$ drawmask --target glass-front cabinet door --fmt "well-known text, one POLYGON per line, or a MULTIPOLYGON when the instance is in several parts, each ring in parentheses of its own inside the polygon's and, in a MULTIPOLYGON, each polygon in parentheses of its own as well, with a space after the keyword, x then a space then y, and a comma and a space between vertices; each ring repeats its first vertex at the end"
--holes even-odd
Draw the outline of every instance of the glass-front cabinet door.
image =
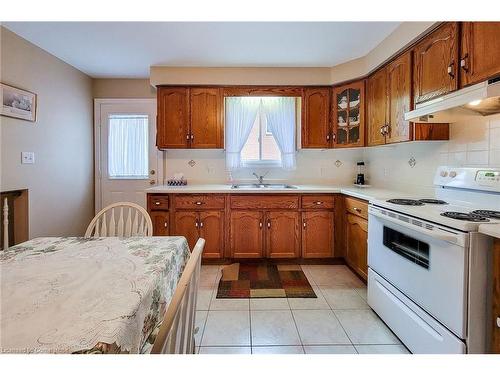
POLYGON ((334 138, 334 147, 342 148, 343 147, 360 147, 364 146, 365 121, 364 118, 365 98, 365 83, 363 79, 343 86, 333 88, 333 99, 332 103, 333 107, 332 114, 333 112, 334 138))

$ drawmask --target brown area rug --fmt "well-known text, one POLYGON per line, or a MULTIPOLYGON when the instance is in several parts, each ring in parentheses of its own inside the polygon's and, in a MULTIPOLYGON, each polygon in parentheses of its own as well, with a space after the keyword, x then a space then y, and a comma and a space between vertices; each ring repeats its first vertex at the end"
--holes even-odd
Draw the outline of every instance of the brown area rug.
POLYGON ((216 298, 286 298, 317 298, 300 265, 249 264, 234 263, 222 269, 222 277, 219 283, 216 298))

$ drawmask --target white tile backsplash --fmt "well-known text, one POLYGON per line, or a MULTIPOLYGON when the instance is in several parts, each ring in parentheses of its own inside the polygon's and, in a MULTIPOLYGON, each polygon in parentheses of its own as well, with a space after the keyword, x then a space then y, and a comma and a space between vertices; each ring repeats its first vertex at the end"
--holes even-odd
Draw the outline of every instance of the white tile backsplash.
POLYGON ((356 172, 356 162, 363 159, 366 163, 367 179, 371 185, 410 192, 425 189, 431 190, 435 170, 440 165, 467 166, 485 166, 500 167, 500 114, 487 117, 471 116, 450 125, 450 142, 414 142, 368 148, 323 150, 300 150, 297 154, 297 169, 293 171, 285 171, 275 168, 264 168, 260 169, 246 168, 230 174, 225 169, 225 152, 221 150, 170 150, 165 152, 165 176, 168 177, 180 172, 184 173, 189 183, 226 183, 231 180, 253 180, 252 171, 261 174, 268 172, 266 177, 267 181, 286 181, 294 183, 336 184, 340 185, 353 183, 356 172), (415 158, 416 164, 412 168, 408 162, 411 157, 415 158), (194 159, 195 163, 192 167, 187 162, 194 159), (342 163, 338 168, 335 164, 336 159, 342 163))

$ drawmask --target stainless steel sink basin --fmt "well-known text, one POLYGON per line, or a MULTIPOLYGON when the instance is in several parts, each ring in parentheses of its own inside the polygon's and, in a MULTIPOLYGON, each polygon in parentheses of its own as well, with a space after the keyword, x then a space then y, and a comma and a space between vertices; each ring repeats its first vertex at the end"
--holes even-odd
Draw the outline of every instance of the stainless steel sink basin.
POLYGON ((268 183, 270 184, 265 183, 261 184, 257 183, 244 183, 240 184, 233 184, 230 189, 296 189, 297 187, 292 185, 284 184, 276 184, 268 183))

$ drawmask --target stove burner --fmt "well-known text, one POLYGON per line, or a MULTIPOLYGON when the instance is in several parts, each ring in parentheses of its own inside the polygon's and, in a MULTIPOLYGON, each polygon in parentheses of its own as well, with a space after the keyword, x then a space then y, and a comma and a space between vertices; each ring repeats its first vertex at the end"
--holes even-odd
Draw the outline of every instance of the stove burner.
POLYGON ((416 206, 420 206, 425 204, 421 202, 416 200, 410 199, 388 199, 387 202, 399 205, 416 206))
POLYGON ((437 204, 442 205, 447 204, 449 203, 442 200, 436 199, 419 199, 419 202, 423 203, 432 204, 437 204))
POLYGON ((449 218, 460 220, 476 222, 487 222, 490 220, 480 215, 479 215, 471 213, 455 212, 443 212, 445 213, 441 213, 441 215, 449 218))
POLYGON ((484 210, 475 210, 470 213, 473 214, 478 215, 486 218, 495 219, 500 219, 500 211, 484 210))

